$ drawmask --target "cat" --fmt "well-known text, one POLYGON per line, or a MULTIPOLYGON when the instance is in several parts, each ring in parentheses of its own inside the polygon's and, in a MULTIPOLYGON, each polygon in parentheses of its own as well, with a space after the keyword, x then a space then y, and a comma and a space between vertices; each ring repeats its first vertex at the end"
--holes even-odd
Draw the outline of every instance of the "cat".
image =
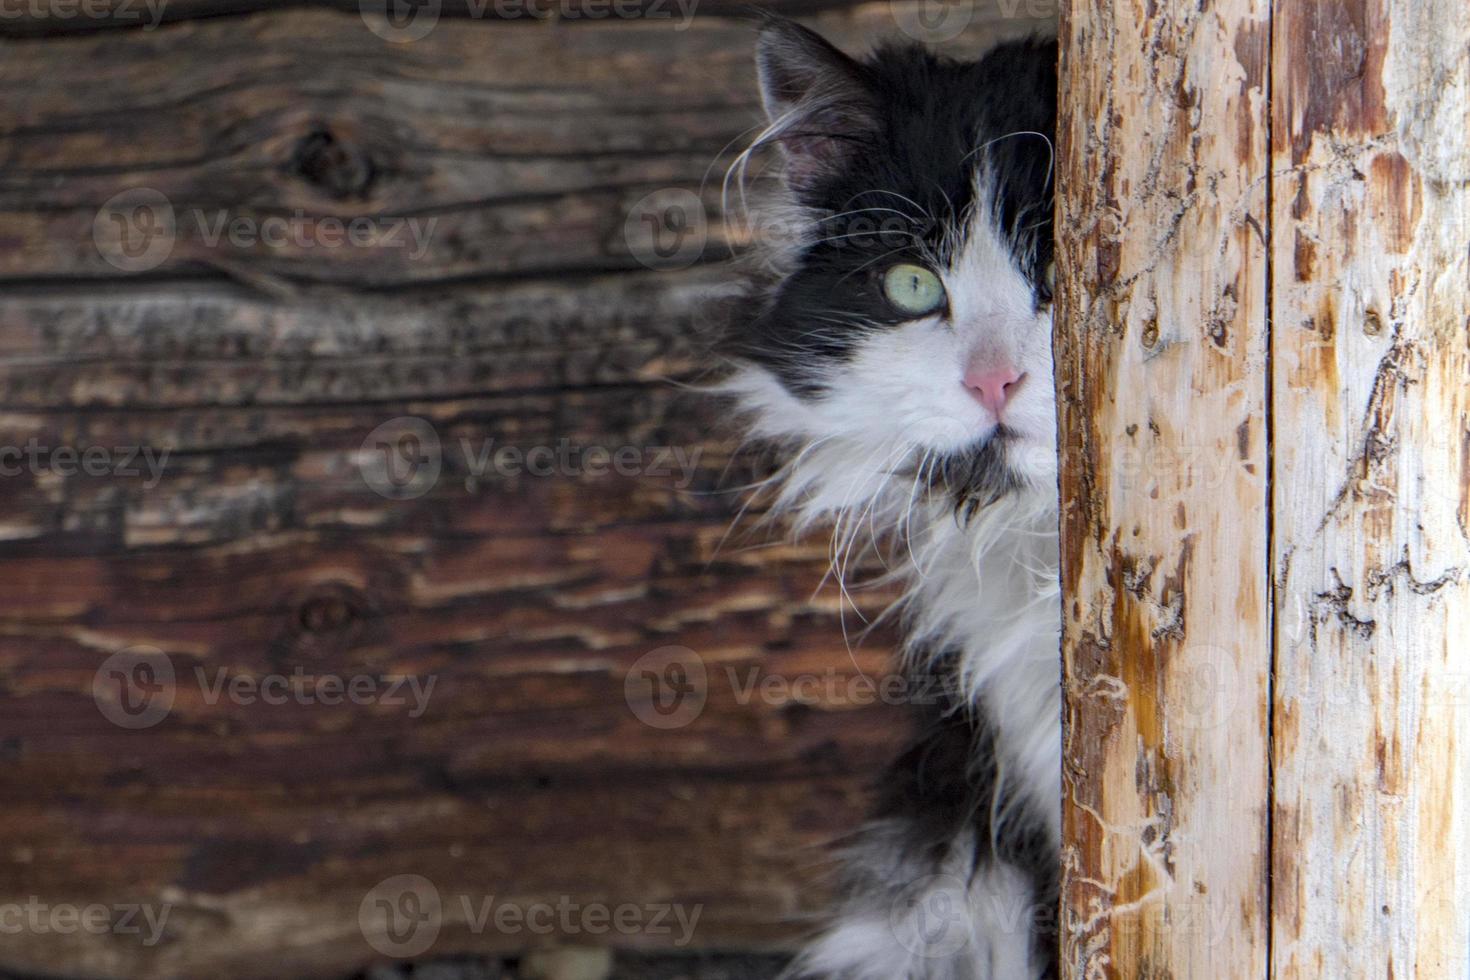
POLYGON ((843 895, 829 928, 793 962, 789 976, 825 980, 1031 980, 1056 976, 1055 922, 1060 842, 1060 691, 1056 425, 1051 339, 1053 153, 1057 79, 1057 43, 1044 39, 1000 43, 974 62, 948 61, 917 45, 889 45, 858 61, 794 22, 772 16, 762 26, 756 64, 768 125, 747 152, 775 147, 783 178, 778 220, 795 229, 768 248, 770 274, 757 278, 722 347, 734 369, 718 387, 733 400, 752 438, 784 449, 788 459, 771 481, 774 512, 788 516, 798 532, 830 525, 839 575, 855 548, 875 546, 903 585, 904 669, 943 693, 920 705, 916 739, 881 779, 876 811, 845 858, 843 895))

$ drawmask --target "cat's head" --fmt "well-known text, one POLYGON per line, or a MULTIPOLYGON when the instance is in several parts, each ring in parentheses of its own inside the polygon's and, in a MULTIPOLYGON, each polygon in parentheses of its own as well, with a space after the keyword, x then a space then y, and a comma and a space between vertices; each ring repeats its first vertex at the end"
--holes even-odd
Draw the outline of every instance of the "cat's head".
MULTIPOLYGON (((1055 499, 1056 461, 1051 339, 1052 187, 1057 51, 1055 42, 1029 41, 999 45, 975 63, 944 60, 916 46, 886 47, 861 62, 850 58, 807 29, 785 20, 771 20, 760 34, 757 63, 768 125, 756 147, 777 147, 783 170, 784 225, 774 275, 732 331, 728 347, 742 367, 731 385, 751 414, 756 435, 788 442, 826 473, 793 473, 808 510, 842 512, 836 494, 870 497, 882 486, 947 498, 967 514, 1007 496, 1055 499)), ((756 237, 772 237, 757 221, 756 237)))

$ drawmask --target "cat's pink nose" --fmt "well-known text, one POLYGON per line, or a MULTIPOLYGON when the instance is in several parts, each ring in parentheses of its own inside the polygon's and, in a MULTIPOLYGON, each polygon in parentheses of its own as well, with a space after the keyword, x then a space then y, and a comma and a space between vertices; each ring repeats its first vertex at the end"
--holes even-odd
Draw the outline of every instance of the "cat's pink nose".
POLYGON ((1026 375, 1007 365, 999 366, 971 367, 964 376, 963 382, 970 395, 999 419, 1005 405, 1024 379, 1026 375))

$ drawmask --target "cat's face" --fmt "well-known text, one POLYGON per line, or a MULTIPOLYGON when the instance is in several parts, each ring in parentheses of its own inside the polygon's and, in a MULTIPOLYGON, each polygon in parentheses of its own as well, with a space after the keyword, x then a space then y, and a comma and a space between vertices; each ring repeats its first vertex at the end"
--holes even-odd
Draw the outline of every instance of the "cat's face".
POLYGON ((757 430, 811 444, 847 442, 872 451, 871 465, 978 504, 1015 492, 1055 493, 1055 415, 1051 349, 1052 149, 1056 93, 1056 45, 1030 42, 1000 46, 976 64, 952 64, 914 48, 886 48, 862 64, 849 59, 803 28, 777 20, 762 33, 758 65, 771 127, 762 139, 781 146, 786 190, 799 231, 756 315, 740 326, 735 347, 748 366, 741 381, 747 403, 758 408, 757 430))

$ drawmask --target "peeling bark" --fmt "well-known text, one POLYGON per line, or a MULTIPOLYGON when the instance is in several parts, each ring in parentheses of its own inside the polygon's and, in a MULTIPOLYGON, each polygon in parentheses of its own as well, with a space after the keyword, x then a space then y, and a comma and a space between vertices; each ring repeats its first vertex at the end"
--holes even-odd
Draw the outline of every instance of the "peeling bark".
POLYGON ((1470 482, 1470 152, 1464 134, 1470 111, 1470 34, 1461 5, 1443 2, 1391 5, 1384 0, 1278 4, 1276 27, 1273 167, 1280 192, 1273 207, 1274 520, 1277 616, 1274 714, 1273 977, 1357 976, 1460 980, 1470 973, 1470 628, 1470 554, 1466 497, 1470 482), (1336 41, 1324 55, 1324 30, 1336 41))
POLYGON ((1470 971, 1470 520, 1470 26, 1451 0, 1390 6, 1385 0, 1286 0, 1272 6, 1211 3, 1189 11, 1075 3, 1065 18, 1058 369, 1062 402, 1066 672, 1064 962, 1068 977, 1406 977, 1462 980, 1470 971), (1211 668, 1209 729, 1169 727, 1184 703, 1180 671, 1211 668), (1178 459, 1200 444, 1219 465, 1213 487, 1197 462, 1131 482, 1137 459, 1178 459), (1199 910, 1222 932, 1180 939, 1180 925, 1199 910))
POLYGON ((1267 4, 1240 0, 1202 5, 1073 3, 1064 12, 1060 147, 1058 372, 1062 458, 1065 708, 1062 956, 1065 976, 1076 978, 1262 977, 1266 966, 1267 681, 1269 669, 1265 388, 1265 213, 1267 4))

